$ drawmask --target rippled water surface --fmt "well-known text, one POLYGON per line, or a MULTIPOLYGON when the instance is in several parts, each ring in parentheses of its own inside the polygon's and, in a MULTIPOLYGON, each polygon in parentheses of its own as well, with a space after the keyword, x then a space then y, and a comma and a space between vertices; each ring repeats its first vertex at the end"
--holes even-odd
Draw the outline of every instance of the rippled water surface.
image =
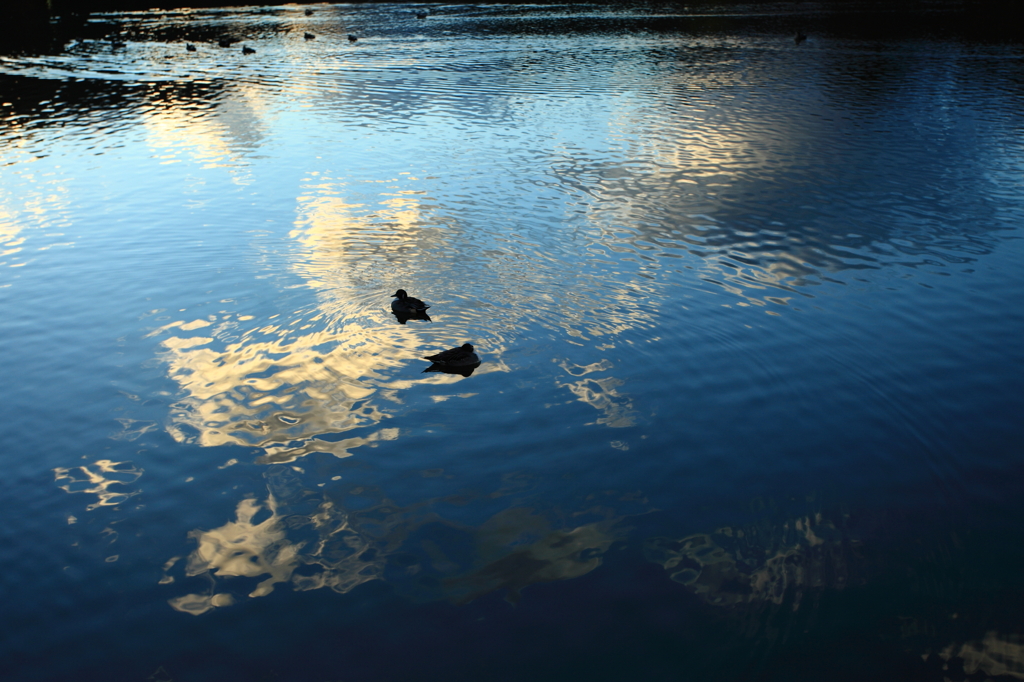
POLYGON ((0 671, 5 680, 345 680, 1024 680, 1024 497, 1024 268, 1024 49, 930 30, 861 35, 831 9, 809 4, 694 9, 608 6, 318 5, 93 15, 85 37, 56 55, 0 57, 0 374, 3 378, 0 671), (459 372, 426 372, 428 354, 472 342, 482 364, 459 372), (389 303, 398 287, 429 303, 430 320, 396 320, 389 303))

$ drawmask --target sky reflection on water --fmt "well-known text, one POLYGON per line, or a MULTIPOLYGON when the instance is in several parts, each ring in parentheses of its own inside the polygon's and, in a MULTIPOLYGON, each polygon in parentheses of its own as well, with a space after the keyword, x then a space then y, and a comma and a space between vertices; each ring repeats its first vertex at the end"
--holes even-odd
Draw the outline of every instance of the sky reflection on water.
POLYGON ((128 46, 86 38, 57 55, 0 58, 0 366, 10 407, 0 434, 5 474, 2 568, 9 614, 0 652, 5 679, 230 679, 275 673, 283 679, 436 679, 658 678, 817 679, 1024 677, 1019 480, 1024 317, 1019 232, 1024 216, 1021 46, 912 32, 885 40, 840 29, 821 7, 710 8, 701 19, 633 7, 435 6, 423 21, 410 5, 318 6, 310 17, 298 6, 113 14, 94 18, 96 34, 118 31, 128 46), (469 375, 428 373, 425 356, 471 342, 484 362, 469 375), (429 303, 431 320, 395 321, 388 303, 398 287, 429 303), (794 44, 795 23, 807 25, 808 41, 794 44))

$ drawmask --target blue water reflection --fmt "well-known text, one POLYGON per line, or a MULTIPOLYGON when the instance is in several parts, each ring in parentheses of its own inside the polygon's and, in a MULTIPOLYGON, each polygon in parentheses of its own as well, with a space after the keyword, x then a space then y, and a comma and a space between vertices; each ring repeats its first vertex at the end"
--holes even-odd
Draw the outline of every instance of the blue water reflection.
POLYGON ((937 8, 918 8, 920 23, 872 28, 884 6, 845 7, 441 6, 334 5, 96 14, 90 35, 55 55, 0 57, 0 375, 4 376, 2 569, 5 611, 0 658, 4 679, 679 679, 1014 679, 1023 677, 1020 498, 1024 308, 1020 229, 1024 219, 1021 45, 1009 40, 980 41, 937 8), (427 372, 426 356, 471 342, 483 362, 470 373, 427 372), (396 321, 389 304, 399 287, 430 303, 430 319, 396 321))

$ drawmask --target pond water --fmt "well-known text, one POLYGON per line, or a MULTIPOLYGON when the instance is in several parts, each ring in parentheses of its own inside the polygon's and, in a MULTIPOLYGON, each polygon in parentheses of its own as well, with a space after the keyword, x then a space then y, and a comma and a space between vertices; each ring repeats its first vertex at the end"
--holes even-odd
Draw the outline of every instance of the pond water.
POLYGON ((640 6, 309 5, 93 15, 85 37, 55 55, 0 57, 0 374, 3 378, 0 672, 5 680, 303 681, 1024 679, 1024 413, 1024 182, 1024 47, 936 30, 869 32, 842 29, 873 7, 806 4, 679 8, 640 6), (471 342, 483 362, 471 372, 428 372, 425 356, 471 342), (389 303, 398 287, 428 303, 430 320, 396 320, 389 303))

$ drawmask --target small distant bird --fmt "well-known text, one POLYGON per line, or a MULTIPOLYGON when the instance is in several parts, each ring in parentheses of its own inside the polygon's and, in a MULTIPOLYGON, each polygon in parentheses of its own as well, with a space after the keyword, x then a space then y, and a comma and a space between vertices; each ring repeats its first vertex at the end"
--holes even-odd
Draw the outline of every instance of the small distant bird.
POLYGON ((305 16, 310 16, 314 13, 312 9, 306 9, 304 13, 305 13, 305 16))
POLYGON ((425 312, 430 306, 419 299, 409 296, 404 289, 399 289, 392 297, 398 299, 391 302, 392 311, 397 314, 415 314, 425 312))
POLYGON ((305 31, 304 35, 304 39, 307 41, 315 39, 316 37, 315 35, 305 31))
POLYGON ((423 358, 433 362, 434 364, 446 366, 465 366, 479 363, 480 359, 474 351, 474 347, 469 343, 465 343, 460 347, 447 350, 431 356, 426 356, 423 358))
POLYGON ((230 47, 234 41, 230 39, 226 38, 220 38, 218 42, 219 47, 226 48, 230 47))
POLYGON ((794 37, 794 41, 797 46, 804 42, 808 37, 799 30, 794 37))
POLYGON ((196 48, 194 44, 188 43, 186 45, 186 50, 189 52, 195 52, 196 48))
POLYGON ((248 54, 255 54, 256 51, 254 49, 247 46, 243 46, 242 53, 247 55, 248 54))
POLYGON ((349 42, 352 43, 356 42, 358 39, 358 37, 354 35, 350 34, 347 37, 349 42))
POLYGON ((428 14, 427 12, 418 12, 415 16, 419 19, 423 19, 427 18, 428 14))

